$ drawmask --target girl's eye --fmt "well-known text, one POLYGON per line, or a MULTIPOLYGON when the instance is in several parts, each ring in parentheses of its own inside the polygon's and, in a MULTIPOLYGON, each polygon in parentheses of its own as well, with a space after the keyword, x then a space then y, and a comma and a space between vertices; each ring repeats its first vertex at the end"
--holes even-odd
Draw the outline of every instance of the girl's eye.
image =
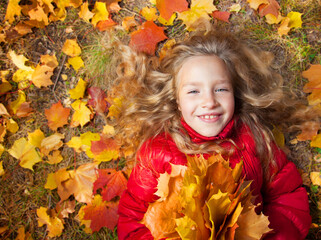
POLYGON ((221 92, 228 91, 228 89, 226 88, 219 88, 221 89, 216 89, 215 92, 221 92))
POLYGON ((189 93, 187 94, 194 94, 199 92, 196 90, 192 90, 187 92, 189 93))

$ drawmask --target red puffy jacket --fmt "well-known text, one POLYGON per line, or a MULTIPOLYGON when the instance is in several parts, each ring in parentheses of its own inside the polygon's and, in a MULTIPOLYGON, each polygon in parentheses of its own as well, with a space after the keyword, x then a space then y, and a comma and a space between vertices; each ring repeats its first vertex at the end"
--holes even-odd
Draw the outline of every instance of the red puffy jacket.
MULTIPOLYGON (((286 240, 304 239, 308 232, 311 222, 307 193, 302 186, 302 179, 294 164, 288 160, 283 152, 276 147, 274 153, 278 167, 278 172, 274 175, 273 180, 263 186, 263 172, 260 162, 255 153, 255 144, 249 128, 243 124, 239 124, 236 132, 234 129, 234 120, 232 120, 218 136, 212 137, 205 137, 197 133, 183 121, 182 123, 195 143, 202 143, 219 139, 231 138, 239 148, 229 158, 230 165, 232 168, 239 162, 242 156, 244 164, 243 171, 246 175, 246 180, 253 180, 251 188, 255 197, 257 194, 256 203, 263 202, 263 210, 264 214, 269 216, 270 226, 274 231, 263 239, 286 240)), ((125 239, 153 239, 149 229, 142 224, 138 223, 143 217, 150 203, 154 201, 158 198, 154 193, 156 192, 157 180, 159 174, 171 171, 170 163, 178 165, 187 165, 186 155, 179 151, 174 141, 168 136, 161 134, 155 138, 146 142, 138 152, 137 157, 140 161, 134 168, 129 179, 127 187, 120 200, 119 207, 118 236, 120 240, 125 239)), ((222 142, 227 146, 231 142, 222 142)))

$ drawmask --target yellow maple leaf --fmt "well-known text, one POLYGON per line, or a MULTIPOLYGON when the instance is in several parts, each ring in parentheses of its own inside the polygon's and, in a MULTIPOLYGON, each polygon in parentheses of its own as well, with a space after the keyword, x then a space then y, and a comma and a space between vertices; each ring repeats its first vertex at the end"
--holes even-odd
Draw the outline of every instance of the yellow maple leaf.
POLYGON ((15 158, 20 160, 20 166, 24 168, 27 168, 33 171, 32 166, 36 163, 42 161, 42 160, 34 145, 30 144, 25 138, 20 138, 14 142, 13 146, 8 150, 9 154, 15 158))
POLYGON ((83 19, 87 22, 89 22, 89 21, 94 15, 95 14, 91 12, 88 8, 88 2, 84 2, 81 6, 79 13, 78 12, 79 17, 83 19))
POLYGON ((20 0, 9 0, 5 17, 5 20, 8 20, 10 24, 15 20, 14 16, 16 16, 20 17, 21 13, 21 9, 22 9, 19 5, 20 0))
POLYGON ((43 86, 46 87, 53 84, 53 83, 50 78, 53 74, 54 69, 58 66, 58 63, 55 54, 54 56, 48 55, 42 55, 40 59, 40 64, 37 65, 32 75, 32 80, 33 84, 39 88, 43 86))
POLYGON ((76 152, 87 151, 91 146, 91 142, 100 140, 100 135, 97 133, 93 133, 89 131, 80 135, 80 137, 72 137, 70 141, 68 143, 67 141, 67 146, 71 147, 72 149, 73 147, 76 152))
POLYGON ((22 103, 26 102, 26 96, 24 92, 20 90, 18 92, 18 98, 14 101, 9 103, 9 106, 13 113, 16 114, 18 110, 22 103))
POLYGON ((58 150, 54 150, 51 155, 50 153, 48 156, 48 163, 51 164, 55 164, 60 163, 63 159, 63 158, 60 151, 58 150))
POLYGON ((284 18, 285 17, 282 17, 280 13, 277 18, 275 15, 271 14, 267 14, 265 15, 266 21, 267 23, 272 25, 273 24, 277 24, 281 22, 284 18))
POLYGON ((321 65, 319 64, 314 64, 316 65, 311 65, 311 67, 307 70, 301 73, 303 77, 308 79, 310 81, 304 85, 303 90, 306 93, 311 93, 308 97, 309 105, 316 105, 320 103, 321 103, 321 65))
POLYGON ((2 154, 5 150, 4 146, 1 144, 0 145, 0 158, 2 154))
POLYGON ((55 178, 55 173, 49 173, 47 177, 46 183, 44 187, 44 188, 48 189, 53 190, 57 188, 57 186, 55 178))
POLYGON ((9 50, 8 54, 8 58, 11 59, 14 64, 20 69, 28 71, 34 71, 32 67, 26 65, 26 62, 30 61, 24 56, 22 55, 17 55, 13 50, 9 50))
POLYGON ((103 134, 109 135, 110 136, 114 136, 115 134, 115 130, 113 126, 106 124, 103 128, 103 134))
POLYGON ((302 13, 296 12, 291 12, 287 14, 287 18, 288 16, 290 19, 288 26, 290 28, 301 28, 302 26, 302 21, 301 19, 302 13))
POLYGON ((30 18, 30 20, 34 20, 38 22, 43 22, 46 27, 49 23, 48 15, 49 14, 45 13, 43 6, 37 5, 38 6, 34 8, 29 11, 28 14, 30 18))
POLYGON ((313 185, 320 186, 321 186, 321 173, 319 172, 311 172, 310 174, 310 178, 313 185))
POLYGON ((195 30, 195 26, 192 26, 200 19, 205 19, 209 20, 210 18, 209 14, 218 9, 213 5, 213 1, 211 0, 192 0, 191 7, 189 10, 179 13, 178 14, 178 19, 181 19, 186 26, 187 30, 191 31, 195 30))
POLYGON ((36 147, 40 148, 41 147, 41 143, 44 138, 45 138, 44 134, 40 129, 36 129, 34 132, 30 133, 28 133, 28 142, 36 147))
POLYGON ((94 15, 91 22, 95 28, 96 26, 99 21, 103 21, 108 20, 109 14, 106 7, 106 3, 102 2, 96 2, 93 9, 94 15))
POLYGON ((1 95, 11 90, 12 89, 12 85, 6 80, 8 79, 6 79, 9 73, 9 71, 7 70, 3 71, 0 71, 0 75, 2 82, 0 85, 0 95, 1 95))
POLYGON ((32 75, 34 71, 35 70, 29 71, 27 71, 22 69, 18 69, 13 75, 12 80, 15 82, 19 83, 23 81, 28 81, 32 80, 32 75))
POLYGON ((84 67, 84 63, 81 57, 79 56, 71 58, 68 59, 68 63, 74 68, 77 73, 79 69, 84 67))
POLYGON ((87 123, 90 121, 92 112, 90 110, 87 106, 86 108, 86 102, 80 100, 76 100, 75 102, 71 104, 72 107, 75 111, 72 117, 71 123, 71 127, 76 127, 80 125, 82 127, 87 123))
POLYGON ((157 9, 153 7, 144 7, 140 12, 141 15, 148 21, 155 21, 158 17, 157 13, 157 9))
POLYGON ((3 120, 7 123, 6 124, 7 130, 12 133, 16 133, 19 129, 19 127, 17 123, 11 118, 3 120))
POLYGON ((279 25, 278 32, 279 36, 286 35, 287 35, 291 28, 289 28, 289 25, 288 27, 290 20, 290 18, 287 17, 283 18, 283 19, 280 26, 279 25))
POLYGON ((86 87, 88 83, 81 78, 80 78, 75 88, 70 90, 69 91, 70 96, 72 99, 76 99, 83 98, 86 88, 86 87))
POLYGON ((121 97, 117 97, 113 99, 113 104, 110 106, 109 111, 107 117, 113 118, 118 117, 119 113, 120 115, 120 111, 122 104, 122 102, 123 98, 121 97))
POLYGON ((80 221, 80 225, 84 225, 86 227, 82 230, 88 234, 92 234, 92 231, 90 227, 91 223, 91 220, 85 220, 84 218, 85 214, 84 209, 88 206, 84 205, 79 209, 78 216, 80 221))
POLYGON ((81 49, 78 44, 76 40, 77 39, 67 39, 64 44, 62 50, 65 54, 71 57, 75 57, 80 55, 81 53, 81 49))
POLYGON ((260 5, 263 4, 269 4, 269 1, 267 0, 247 0, 247 1, 252 9, 257 10, 260 5))
POLYGON ((169 20, 164 19, 163 17, 159 16, 157 20, 162 24, 168 26, 169 26, 173 25, 174 21, 176 18, 177 14, 175 13, 173 13, 169 20))
POLYGON ((0 161, 0 176, 4 175, 5 171, 4 173, 3 165, 3 161, 0 161))
POLYGON ((313 137, 311 143, 310 141, 310 146, 313 147, 321 148, 321 134, 319 134, 313 137))
POLYGON ((50 237, 59 237, 62 233, 62 231, 64 228, 62 221, 58 216, 49 216, 47 212, 48 209, 44 207, 41 207, 37 209, 38 222, 38 226, 41 227, 44 225, 47 225, 48 235, 50 237))

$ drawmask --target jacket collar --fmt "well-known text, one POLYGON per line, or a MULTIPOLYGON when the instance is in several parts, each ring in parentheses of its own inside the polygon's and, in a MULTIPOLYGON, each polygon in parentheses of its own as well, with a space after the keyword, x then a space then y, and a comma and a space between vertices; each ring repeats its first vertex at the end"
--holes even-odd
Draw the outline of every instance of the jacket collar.
POLYGON ((183 118, 181 118, 181 123, 183 127, 184 127, 194 143, 204 143, 209 141, 222 140, 231 137, 233 130, 234 124, 236 121, 235 117, 234 119, 233 117, 228 124, 225 127, 218 135, 211 137, 207 137, 202 135, 198 133, 187 124, 183 118))

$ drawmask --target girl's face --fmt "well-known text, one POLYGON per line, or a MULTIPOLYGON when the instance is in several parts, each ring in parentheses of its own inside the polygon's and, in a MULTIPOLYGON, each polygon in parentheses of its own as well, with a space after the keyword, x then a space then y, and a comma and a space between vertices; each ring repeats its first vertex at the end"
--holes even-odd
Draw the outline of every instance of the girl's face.
POLYGON ((225 64, 221 59, 215 56, 195 56, 187 59, 183 64, 177 75, 178 85, 178 100, 177 98, 178 107, 186 123, 198 133, 206 137, 210 137, 218 135, 232 118, 234 113, 234 97, 232 84, 229 73, 225 64))

